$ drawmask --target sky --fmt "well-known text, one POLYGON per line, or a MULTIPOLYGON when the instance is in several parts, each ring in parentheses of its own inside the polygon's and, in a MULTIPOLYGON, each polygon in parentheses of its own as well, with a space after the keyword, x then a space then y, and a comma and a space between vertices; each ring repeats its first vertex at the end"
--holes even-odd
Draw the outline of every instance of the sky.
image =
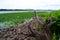
POLYGON ((36 9, 34 10, 39 9, 49 9, 56 10, 60 9, 60 0, 0 0, 0 9, 36 9))

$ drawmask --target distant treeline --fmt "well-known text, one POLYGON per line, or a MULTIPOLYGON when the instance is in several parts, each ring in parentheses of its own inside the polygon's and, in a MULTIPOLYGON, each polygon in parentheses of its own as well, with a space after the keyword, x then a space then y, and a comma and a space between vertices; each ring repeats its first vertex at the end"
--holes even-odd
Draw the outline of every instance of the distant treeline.
POLYGON ((0 11, 33 11, 33 9, 0 9, 0 11))
MULTIPOLYGON (((34 11, 34 9, 0 9, 0 11, 34 11)), ((52 10, 48 10, 50 9, 46 10, 42 10, 38 9, 35 11, 54 11, 52 10)))

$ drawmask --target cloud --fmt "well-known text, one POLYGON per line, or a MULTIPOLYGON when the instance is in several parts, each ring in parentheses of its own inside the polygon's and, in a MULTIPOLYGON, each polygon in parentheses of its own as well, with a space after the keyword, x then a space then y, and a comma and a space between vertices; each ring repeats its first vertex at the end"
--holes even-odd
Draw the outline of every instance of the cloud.
POLYGON ((9 9, 60 9, 60 0, 0 0, 0 8, 3 8, 6 9, 4 8, 9 9))

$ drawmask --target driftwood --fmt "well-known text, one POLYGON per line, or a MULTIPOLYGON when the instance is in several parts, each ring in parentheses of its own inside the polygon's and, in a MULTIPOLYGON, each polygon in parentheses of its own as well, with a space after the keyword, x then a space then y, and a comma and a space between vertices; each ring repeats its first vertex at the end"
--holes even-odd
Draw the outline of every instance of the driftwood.
POLYGON ((0 40, 35 40, 37 37, 37 40, 52 40, 52 32, 50 30, 51 25, 54 23, 53 18, 54 17, 52 17, 48 19, 47 18, 45 22, 42 21, 42 17, 38 16, 37 13, 36 13, 34 18, 31 20, 22 24, 15 26, 16 27, 10 26, 12 27, 2 29, 2 31, 0 33, 0 40), (36 29, 36 24, 39 24, 40 26, 40 30, 38 32, 36 29))

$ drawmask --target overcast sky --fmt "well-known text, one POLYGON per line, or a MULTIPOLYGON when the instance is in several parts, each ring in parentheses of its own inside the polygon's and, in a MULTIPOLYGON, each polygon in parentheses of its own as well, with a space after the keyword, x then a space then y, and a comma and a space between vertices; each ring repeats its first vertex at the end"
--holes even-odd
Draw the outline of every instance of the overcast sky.
POLYGON ((0 0, 0 9, 3 9, 1 8, 6 9, 60 9, 60 0, 0 0))

